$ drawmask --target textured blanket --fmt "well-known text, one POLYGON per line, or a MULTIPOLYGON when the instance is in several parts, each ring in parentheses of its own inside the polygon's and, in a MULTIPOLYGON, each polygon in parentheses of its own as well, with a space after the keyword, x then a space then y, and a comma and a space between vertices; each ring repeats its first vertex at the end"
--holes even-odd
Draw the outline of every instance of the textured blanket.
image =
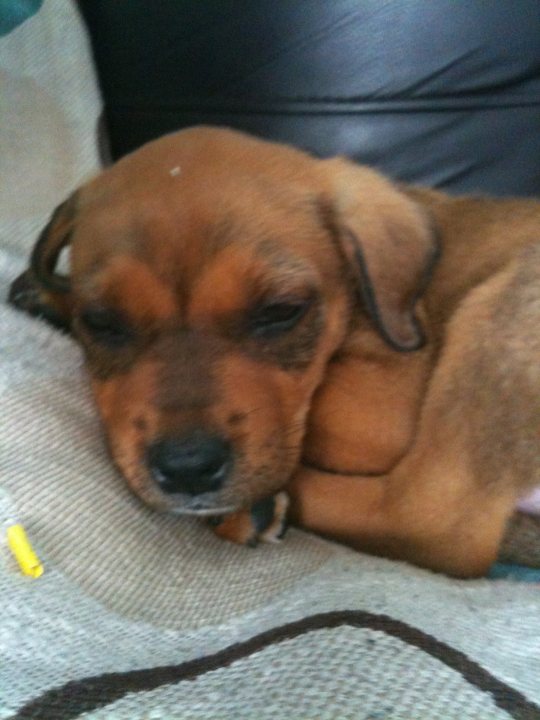
POLYGON ((97 134, 100 108, 86 37, 74 6, 66 1, 5 0, 0 6, 0 178, 0 393, 0 719, 209 719, 448 720, 540 719, 540 585, 507 579, 460 582, 390 561, 371 558, 292 529, 282 544, 246 550, 219 541, 197 521, 161 516, 146 509, 130 495, 108 461, 87 388, 79 350, 69 338, 5 305, 7 285, 23 268, 31 244, 53 207, 98 166, 97 134), (38 580, 23 576, 6 546, 5 527, 14 520, 23 524, 45 570, 38 580))

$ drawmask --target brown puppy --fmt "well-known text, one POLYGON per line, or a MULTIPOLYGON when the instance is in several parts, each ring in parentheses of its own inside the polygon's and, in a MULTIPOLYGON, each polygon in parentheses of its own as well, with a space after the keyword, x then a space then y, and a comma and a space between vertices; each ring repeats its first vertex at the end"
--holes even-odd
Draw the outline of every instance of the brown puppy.
POLYGON ((394 185, 375 172, 340 159, 318 160, 296 150, 223 129, 193 128, 151 142, 89 182, 58 209, 38 240, 29 270, 12 287, 12 302, 72 328, 83 349, 112 456, 133 491, 156 510, 224 517, 215 532, 238 542, 278 536, 286 509, 285 487, 292 499, 291 516, 296 523, 354 546, 462 576, 483 573, 495 557, 504 528, 518 497, 540 481, 540 202, 450 197, 433 191, 394 185), (59 253, 69 243, 71 251, 70 279, 56 273, 59 253))

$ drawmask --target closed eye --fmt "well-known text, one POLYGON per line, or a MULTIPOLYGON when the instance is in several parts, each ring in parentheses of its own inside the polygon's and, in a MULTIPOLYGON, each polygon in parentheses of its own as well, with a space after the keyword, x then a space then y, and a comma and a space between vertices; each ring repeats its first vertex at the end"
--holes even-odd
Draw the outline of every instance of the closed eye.
POLYGON ((78 317, 78 323, 81 329, 94 340, 99 343, 112 348, 119 348, 131 342, 134 338, 134 332, 128 323, 120 314, 113 310, 105 308, 98 307, 83 310, 78 317))
POLYGON ((297 325, 307 312, 311 304, 311 298, 306 299, 278 299, 262 303, 251 310, 248 321, 248 330, 251 335, 255 337, 266 338, 272 338, 285 333, 291 330, 297 325))

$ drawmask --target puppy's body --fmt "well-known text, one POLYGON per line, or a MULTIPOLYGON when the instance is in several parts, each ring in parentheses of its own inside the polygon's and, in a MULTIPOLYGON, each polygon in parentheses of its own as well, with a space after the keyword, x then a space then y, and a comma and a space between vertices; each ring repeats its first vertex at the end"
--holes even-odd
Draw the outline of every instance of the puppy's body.
POLYGON ((480 574, 493 561, 507 520, 519 496, 540 481, 540 333, 540 204, 533 201, 451 198, 435 191, 394 186, 375 172, 340 160, 320 161, 292 149, 218 129, 203 128, 180 132, 145 146, 88 184, 55 216, 42 236, 27 278, 36 289, 30 303, 19 282, 14 291, 19 304, 41 304, 70 321, 85 350, 95 393, 114 458, 133 490, 157 509, 200 514, 232 513, 216 531, 237 541, 250 538, 249 506, 287 487, 292 498, 292 516, 299 524, 352 545, 460 575, 480 574), (53 274, 58 251, 72 242, 71 282, 53 274))

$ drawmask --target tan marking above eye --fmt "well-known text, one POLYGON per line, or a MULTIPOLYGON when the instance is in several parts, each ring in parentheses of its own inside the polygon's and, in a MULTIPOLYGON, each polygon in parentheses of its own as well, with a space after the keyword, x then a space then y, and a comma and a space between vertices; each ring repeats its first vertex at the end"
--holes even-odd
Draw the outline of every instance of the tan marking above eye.
POLYGON ((109 260, 104 268, 92 278, 89 288, 82 291, 92 295, 92 301, 103 306, 113 308, 122 313, 135 325, 140 324, 146 325, 156 322, 166 321, 176 317, 180 311, 173 289, 157 276, 147 264, 130 255, 119 255, 109 260))
POLYGON ((248 250, 240 245, 233 245, 226 248, 216 256, 215 262, 210 263, 194 284, 189 302, 188 321, 196 325, 200 320, 230 316, 234 314, 251 312, 256 306, 266 300, 270 303, 274 298, 303 298, 309 296, 320 282, 316 271, 292 257, 283 256, 278 259, 269 259, 258 255, 255 248, 248 250))

